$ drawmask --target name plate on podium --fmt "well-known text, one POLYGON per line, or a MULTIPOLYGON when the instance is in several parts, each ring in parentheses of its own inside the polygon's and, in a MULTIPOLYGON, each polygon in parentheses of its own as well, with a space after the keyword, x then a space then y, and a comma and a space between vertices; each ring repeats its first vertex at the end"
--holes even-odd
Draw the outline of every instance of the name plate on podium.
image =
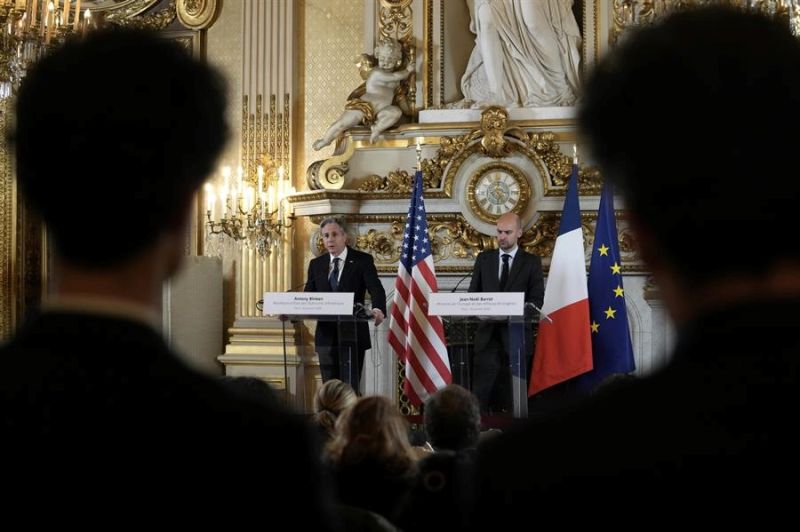
POLYGON ((354 293, 350 292, 264 292, 263 315, 345 315, 353 315, 354 293))
POLYGON ((443 292, 445 293, 431 293, 429 297, 429 314, 445 316, 522 316, 524 312, 524 292, 491 292, 457 293, 443 292))

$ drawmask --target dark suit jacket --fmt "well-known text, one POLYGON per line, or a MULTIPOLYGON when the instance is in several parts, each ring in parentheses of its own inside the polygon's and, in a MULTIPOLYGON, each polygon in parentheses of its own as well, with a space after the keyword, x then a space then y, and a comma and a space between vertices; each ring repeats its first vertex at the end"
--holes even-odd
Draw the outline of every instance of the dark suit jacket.
MULTIPOLYGON (((346 264, 342 272, 337 292, 354 292, 354 302, 364 304, 366 290, 370 293, 373 308, 380 308, 386 317, 386 296, 376 270, 373 257, 369 254, 354 249, 348 246, 346 264)), ((330 254, 326 253, 311 260, 309 264, 305 292, 328 292, 332 291, 328 278, 330 265, 330 254)), ((362 321, 357 323, 357 327, 354 332, 353 323, 342 323, 339 330, 341 334, 340 342, 352 343, 352 339, 357 336, 358 350, 365 350, 371 348, 369 333, 367 323, 362 321)), ((332 347, 337 331, 337 323, 330 321, 318 321, 314 343, 318 347, 332 347)))
POLYGON ((568 515, 572 526, 609 518, 617 528, 640 528, 642 523, 658 521, 659 527, 689 522, 740 525, 747 518, 756 518, 759 528, 769 529, 796 516, 797 489, 793 487, 800 473, 800 438, 795 424, 800 396, 800 301, 771 300, 721 311, 707 316, 680 333, 676 352, 668 366, 657 375, 612 387, 585 403, 487 442, 479 449, 475 530, 486 530, 489 522, 495 531, 535 515, 540 524, 568 515))
MULTIPOLYGON (((511 266, 505 292, 525 292, 525 302, 531 302, 541 309, 544 294, 543 275, 542 271, 541 260, 538 256, 526 252, 520 248, 517 252, 511 266)), ((499 250, 487 250, 480 253, 476 260, 470 285, 469 292, 499 292, 499 250)), ((505 327, 504 324, 486 322, 480 324, 476 331, 474 346, 476 353, 485 349, 491 337, 495 327, 505 327)), ((532 326, 527 326, 526 331, 526 345, 532 350, 532 326)), ((530 309, 526 309, 526 317, 537 316, 535 312, 530 309)))
POLYGON ((313 529, 329 529, 330 506, 324 494, 316 440, 301 417, 232 394, 215 381, 188 368, 171 353, 161 336, 147 325, 122 319, 80 313, 52 312, 31 318, 8 345, 0 348, 0 417, 3 479, 20 498, 30 497, 49 512, 62 505, 73 508, 61 517, 80 516, 81 525, 103 512, 111 512, 127 521, 157 514, 192 520, 192 512, 182 505, 188 503, 202 518, 230 517, 245 507, 289 515, 313 529))

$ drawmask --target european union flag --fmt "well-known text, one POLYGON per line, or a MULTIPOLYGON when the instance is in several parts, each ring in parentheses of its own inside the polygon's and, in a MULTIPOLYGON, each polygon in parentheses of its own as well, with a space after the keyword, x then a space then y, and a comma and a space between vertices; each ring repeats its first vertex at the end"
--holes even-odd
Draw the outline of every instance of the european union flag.
POLYGON ((613 192, 612 187, 607 181, 603 187, 601 197, 589 272, 588 289, 590 312, 590 321, 593 355, 593 370, 578 376, 575 383, 578 390, 585 393, 593 391, 604 379, 613 374, 629 373, 635 370, 635 364, 626 309, 618 238, 614 213, 613 192))

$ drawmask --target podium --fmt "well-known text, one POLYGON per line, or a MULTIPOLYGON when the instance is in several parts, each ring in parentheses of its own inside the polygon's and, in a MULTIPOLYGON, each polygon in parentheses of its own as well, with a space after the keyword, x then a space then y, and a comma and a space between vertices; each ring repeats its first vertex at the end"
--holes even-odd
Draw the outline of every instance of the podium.
POLYGON ((475 352, 475 334, 481 332, 492 334, 495 326, 500 326, 506 337, 502 339, 508 355, 507 373, 501 371, 497 378, 507 376, 508 382, 494 384, 509 389, 513 416, 517 418, 526 418, 528 414, 528 391, 527 380, 530 369, 527 360, 533 357, 533 328, 538 322, 538 315, 524 301, 524 293, 499 292, 495 293, 443 293, 431 294, 429 314, 442 316, 444 324, 453 382, 473 391, 475 376, 473 363, 475 352))
POLYGON ((327 378, 335 377, 350 384, 356 392, 359 388, 359 378, 362 361, 357 356, 365 350, 364 342, 359 340, 359 324, 369 322, 372 318, 360 304, 354 304, 354 294, 350 292, 266 292, 264 296, 263 315, 271 315, 279 317, 283 324, 284 367, 288 369, 287 356, 286 320, 295 323, 311 320, 317 321, 315 345, 321 366, 334 373, 327 378))

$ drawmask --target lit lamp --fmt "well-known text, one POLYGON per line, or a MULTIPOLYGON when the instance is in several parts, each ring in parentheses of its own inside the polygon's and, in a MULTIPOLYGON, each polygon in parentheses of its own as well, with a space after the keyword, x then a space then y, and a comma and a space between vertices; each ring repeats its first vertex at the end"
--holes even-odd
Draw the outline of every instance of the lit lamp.
POLYGON ((243 241, 256 250, 263 259, 272 254, 272 248, 280 249, 283 230, 292 226, 294 217, 291 212, 287 217, 284 207, 284 201, 297 191, 290 184, 290 179, 282 165, 276 169, 269 158, 265 156, 266 165, 258 165, 255 176, 245 177, 243 168, 239 165, 235 179, 231 180, 231 168, 225 165, 221 170, 222 182, 217 189, 209 182, 204 186, 207 224, 207 234, 226 236, 236 241, 243 241))
POLYGON ((80 16, 81 0, 0 0, 0 89, 0 100, 10 97, 16 91, 29 68, 52 48, 61 44, 69 36, 80 31, 83 35, 89 25, 90 13, 87 8, 82 21, 80 16))

